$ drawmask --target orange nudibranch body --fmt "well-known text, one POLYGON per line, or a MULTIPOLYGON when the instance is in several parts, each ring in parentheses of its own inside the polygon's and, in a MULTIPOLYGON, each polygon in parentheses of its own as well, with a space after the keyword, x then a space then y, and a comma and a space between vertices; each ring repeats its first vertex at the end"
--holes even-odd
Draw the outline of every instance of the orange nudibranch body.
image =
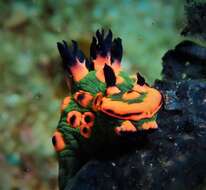
POLYGON ((62 134, 58 131, 56 131, 53 136, 52 140, 54 147, 57 152, 61 151, 65 148, 65 144, 62 134))

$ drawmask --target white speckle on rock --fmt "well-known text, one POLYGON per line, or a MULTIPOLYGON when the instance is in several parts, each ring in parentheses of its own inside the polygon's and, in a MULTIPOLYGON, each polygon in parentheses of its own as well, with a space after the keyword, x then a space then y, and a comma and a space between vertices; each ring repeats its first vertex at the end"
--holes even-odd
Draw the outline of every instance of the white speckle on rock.
POLYGON ((111 164, 114 168, 116 165, 116 163, 112 162, 111 164))

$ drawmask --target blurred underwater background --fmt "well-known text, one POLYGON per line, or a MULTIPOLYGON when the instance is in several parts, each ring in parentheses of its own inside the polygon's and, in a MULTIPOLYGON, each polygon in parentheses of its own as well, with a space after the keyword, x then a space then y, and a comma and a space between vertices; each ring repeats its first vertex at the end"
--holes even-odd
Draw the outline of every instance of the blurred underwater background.
POLYGON ((51 141, 52 135, 57 125, 60 115, 60 101, 69 93, 65 83, 63 73, 61 67, 61 61, 56 46, 56 42, 63 40, 70 42, 72 39, 77 41, 84 52, 88 57, 91 38, 97 29, 102 28, 111 29, 115 37, 119 36, 122 39, 124 51, 123 62, 123 68, 134 74, 139 71, 146 77, 148 82, 152 84, 154 80, 161 77, 161 58, 167 50, 172 48, 180 41, 184 38, 180 34, 185 24, 185 13, 184 11, 185 1, 177 0, 157 0, 153 1, 145 0, 107 0, 103 1, 97 0, 64 0, 60 1, 50 0, 0 0, 0 76, 1 80, 0 91, 0 130, 1 134, 0 143, 0 190, 36 189, 40 190, 47 189, 58 189, 57 177, 58 175, 58 167, 56 158, 51 141))

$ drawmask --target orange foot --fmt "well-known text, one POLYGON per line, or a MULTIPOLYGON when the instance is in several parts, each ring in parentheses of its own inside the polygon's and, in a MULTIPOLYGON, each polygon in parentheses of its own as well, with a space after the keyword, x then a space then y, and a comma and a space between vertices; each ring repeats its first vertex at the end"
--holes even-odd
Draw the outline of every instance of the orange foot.
POLYGON ((144 123, 141 127, 143 130, 154 129, 158 128, 158 126, 156 122, 157 121, 152 121, 144 123))
POLYGON ((116 134, 120 135, 121 132, 136 132, 137 130, 133 124, 128 120, 127 120, 123 122, 120 127, 116 127, 115 130, 116 134))

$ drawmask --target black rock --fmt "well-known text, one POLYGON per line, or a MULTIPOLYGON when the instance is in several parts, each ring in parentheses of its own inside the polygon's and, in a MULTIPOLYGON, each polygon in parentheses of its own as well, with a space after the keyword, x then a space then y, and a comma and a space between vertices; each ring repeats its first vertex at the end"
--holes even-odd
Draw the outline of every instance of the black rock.
POLYGON ((185 10, 186 16, 187 22, 186 20, 186 25, 182 31, 181 34, 185 36, 192 36, 198 38, 202 40, 206 40, 206 3, 205 1, 193 0, 186 0, 185 10))
POLYGON ((102 159, 94 159, 86 163, 72 179, 68 179, 66 187, 63 189, 70 190, 109 190, 125 190, 129 189, 160 190, 158 189, 177 190, 206 189, 206 82, 205 78, 206 70, 205 60, 206 56, 206 48, 200 46, 189 41, 180 43, 174 50, 168 51, 163 58, 163 80, 155 81, 155 87, 161 91, 164 97, 164 104, 161 111, 159 112, 157 120, 159 127, 156 131, 147 135, 145 145, 136 146, 123 154, 116 157, 109 157, 102 159), (186 65, 187 60, 190 64, 186 65), (182 77, 183 72, 186 76, 182 77))
POLYGON ((183 41, 174 48, 176 49, 170 50, 164 55, 162 59, 163 61, 163 69, 162 73, 164 81, 165 80, 177 80, 175 81, 186 79, 201 79, 206 78, 206 49, 203 47, 190 41, 183 41))

